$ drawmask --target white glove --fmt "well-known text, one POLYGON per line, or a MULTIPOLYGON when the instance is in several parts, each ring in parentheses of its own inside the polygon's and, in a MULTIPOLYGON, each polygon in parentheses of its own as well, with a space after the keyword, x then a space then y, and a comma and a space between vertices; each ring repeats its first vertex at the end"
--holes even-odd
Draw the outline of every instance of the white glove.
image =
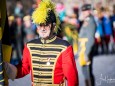
POLYGON ((7 62, 4 62, 4 67, 7 75, 9 79, 14 80, 16 78, 17 74, 17 68, 13 65, 7 62))
POLYGON ((85 59, 87 63, 88 66, 89 64, 90 66, 91 62, 88 57, 89 56, 85 55, 85 59))

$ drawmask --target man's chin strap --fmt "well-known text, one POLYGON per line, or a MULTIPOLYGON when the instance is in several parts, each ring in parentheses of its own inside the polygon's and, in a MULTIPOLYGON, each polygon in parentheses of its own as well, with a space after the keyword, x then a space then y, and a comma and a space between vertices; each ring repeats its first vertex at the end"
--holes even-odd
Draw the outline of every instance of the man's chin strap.
POLYGON ((51 29, 50 34, 48 39, 52 38, 52 37, 54 34, 54 30, 56 23, 51 23, 51 29))

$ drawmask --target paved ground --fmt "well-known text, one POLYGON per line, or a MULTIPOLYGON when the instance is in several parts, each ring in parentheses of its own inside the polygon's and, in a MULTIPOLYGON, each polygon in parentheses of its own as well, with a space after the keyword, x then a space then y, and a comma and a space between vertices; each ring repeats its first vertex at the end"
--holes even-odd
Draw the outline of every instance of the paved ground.
MULTIPOLYGON (((96 81, 96 86, 115 86, 115 55, 103 55, 101 56, 96 56, 94 59, 94 66, 93 64, 94 69, 93 72, 94 70, 95 79, 96 79, 95 83, 96 81)), ((31 75, 28 75, 23 78, 14 80, 14 81, 9 80, 9 86, 31 86, 30 83, 31 85, 30 76, 31 75)), ((81 72, 81 69, 77 61, 78 70, 79 74, 79 81, 80 85, 78 86, 84 86, 84 78, 81 72)))
MULTIPOLYGON (((95 78, 96 86, 115 86, 115 55, 105 55, 101 56, 98 56, 94 57, 93 70, 95 78)), ((81 71, 80 67, 78 66, 79 75, 80 81, 79 79, 80 85, 80 86, 84 86, 84 82, 83 81, 84 79, 82 74, 81 71)))

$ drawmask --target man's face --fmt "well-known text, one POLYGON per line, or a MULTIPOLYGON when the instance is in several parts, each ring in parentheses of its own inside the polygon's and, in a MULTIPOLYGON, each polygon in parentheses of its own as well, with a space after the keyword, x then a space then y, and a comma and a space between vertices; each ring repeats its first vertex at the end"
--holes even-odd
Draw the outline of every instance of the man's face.
POLYGON ((88 15, 89 17, 90 11, 88 10, 84 10, 86 11, 82 11, 82 13, 85 19, 88 15))
POLYGON ((45 24, 47 25, 42 24, 38 26, 37 27, 37 31, 39 35, 41 38, 46 39, 50 36, 51 28, 51 24, 45 24))

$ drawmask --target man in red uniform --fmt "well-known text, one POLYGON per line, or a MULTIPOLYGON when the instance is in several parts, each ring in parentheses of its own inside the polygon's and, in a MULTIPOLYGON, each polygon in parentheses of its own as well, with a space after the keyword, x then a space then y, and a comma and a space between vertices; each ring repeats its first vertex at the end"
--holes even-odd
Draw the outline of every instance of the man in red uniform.
MULTIPOLYGON (((20 78, 23 77, 31 72, 32 85, 35 86, 65 86, 64 80, 66 79, 67 81, 67 86, 78 86, 78 74, 75 61, 72 47, 68 42, 61 39, 56 36, 55 33, 57 31, 59 23, 55 13, 54 4, 49 0, 42 0, 39 5, 39 7, 35 9, 32 16, 33 22, 37 27, 37 31, 39 35, 39 38, 31 41, 26 44, 23 53, 23 58, 21 63, 15 67, 8 63, 5 63, 5 67, 6 71, 8 71, 12 69, 15 69, 16 72, 17 70, 17 74, 16 78, 20 78)), ((15 73, 12 74, 9 74, 9 78, 14 79, 15 77, 15 73)), ((12 70, 12 71, 10 73, 14 71, 12 70)))

